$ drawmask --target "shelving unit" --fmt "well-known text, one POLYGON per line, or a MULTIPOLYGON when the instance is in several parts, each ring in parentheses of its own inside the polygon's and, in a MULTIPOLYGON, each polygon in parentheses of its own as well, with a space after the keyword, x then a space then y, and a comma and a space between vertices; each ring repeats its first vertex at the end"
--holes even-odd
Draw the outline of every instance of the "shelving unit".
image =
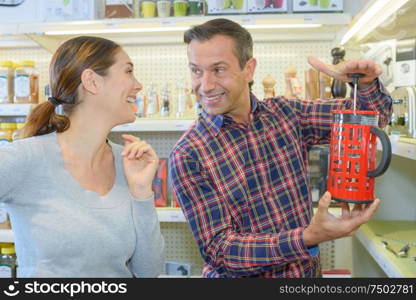
POLYGON ((124 132, 128 131, 141 132, 158 132, 162 131, 166 132, 177 131, 183 131, 187 130, 194 121, 195 120, 180 120, 170 119, 166 120, 160 119, 137 119, 134 123, 124 124, 113 128, 112 132, 124 132))
POLYGON ((351 20, 351 15, 347 13, 334 13, 328 14, 323 13, 319 14, 274 14, 252 15, 196 16, 160 18, 138 18, 108 19, 84 21, 38 23, 5 24, 0 27, 0 47, 13 47, 13 45, 31 45, 38 44, 53 53, 61 42, 73 36, 68 34, 68 30, 79 35, 84 34, 105 36, 123 45, 134 44, 175 43, 182 41, 183 32, 191 26, 214 18, 223 17, 233 20, 247 27, 252 34, 254 40, 274 41, 279 40, 334 40, 341 29, 345 29, 351 20), (320 27, 308 28, 264 28, 276 24, 280 26, 295 24, 320 24, 320 27), (249 28, 254 25, 262 28, 249 28))
POLYGON ((379 0, 370 0, 360 13, 356 15, 350 24, 350 28, 360 22, 366 22, 366 26, 356 32, 350 39, 347 44, 348 45, 355 46, 367 43, 374 43, 386 40, 395 39, 404 39, 416 36, 416 28, 414 25, 414 14, 416 7, 416 2, 412 0, 380 1, 376 3, 379 0), (374 4, 376 6, 383 1, 384 6, 380 14, 372 15, 370 11, 374 4), (388 11, 392 12, 390 16, 385 15, 388 11), (370 12, 371 18, 366 14, 370 12), (362 19, 367 16, 366 20, 362 19))
MULTIPOLYGON (((416 160, 416 143, 411 143, 403 142, 400 138, 399 136, 390 136, 390 140, 392 148, 392 153, 395 155, 413 160, 416 160)), ((377 149, 381 151, 381 146, 379 142, 378 140, 377 149)))
POLYGON ((4 230, 0 230, 0 243, 4 242, 6 243, 10 243, 14 242, 14 232, 12 230, 8 230, 2 229, 4 230))
POLYGON ((3 116, 25 116, 29 113, 32 108, 33 104, 0 104, 0 117, 3 116))
MULTIPOLYGON (((406 244, 400 243, 394 240, 405 240, 411 242, 416 243, 416 222, 396 221, 371 221, 368 223, 361 226, 361 227, 355 236, 355 238, 359 240, 372 258, 388 277, 416 277, 416 262, 413 258, 416 254, 416 249, 413 245, 409 250, 408 257, 403 258, 397 257, 383 247, 382 241, 386 241, 397 253, 406 244), (383 235, 383 237, 378 236, 377 234, 383 235)), ((368 276, 368 269, 357 264, 355 270, 358 276, 368 276)))

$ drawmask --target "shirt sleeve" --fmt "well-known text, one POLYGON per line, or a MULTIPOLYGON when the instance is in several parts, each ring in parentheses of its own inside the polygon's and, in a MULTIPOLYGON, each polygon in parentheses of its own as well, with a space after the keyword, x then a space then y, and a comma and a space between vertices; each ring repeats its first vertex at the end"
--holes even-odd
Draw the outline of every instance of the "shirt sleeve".
POLYGON ((201 254, 205 262, 221 273, 225 273, 231 276, 253 276, 275 268, 279 266, 304 259, 311 259, 310 253, 303 240, 303 227, 277 233, 241 233, 234 229, 237 220, 227 208, 224 200, 204 173, 198 161, 183 151, 174 150, 170 156, 169 168, 173 191, 176 195, 198 245, 201 254))
MULTIPOLYGON (((304 143, 308 145, 325 144, 329 143, 330 131, 330 124, 332 120, 331 113, 332 110, 353 109, 353 94, 351 97, 346 99, 335 99, 325 100, 321 99, 313 100, 306 100, 294 99, 289 100, 290 104, 294 107, 297 112, 300 124, 300 128, 303 138, 304 143)), ((389 123, 392 112, 392 99, 380 81, 377 78, 371 85, 364 89, 358 90, 357 99, 357 110, 377 111, 379 114, 379 126, 384 127, 389 123)))
POLYGON ((30 147, 23 139, 12 143, 5 144, 0 147, 0 156, 1 160, 0 167, 0 202, 8 202, 13 200, 13 196, 16 191, 21 188, 25 179, 31 176, 29 173, 31 169, 32 151, 34 147, 30 147))
POLYGON ((146 200, 136 200, 132 195, 132 203, 133 219, 135 223, 136 235, 136 247, 133 255, 129 263, 129 267, 135 277, 156 277, 164 272, 165 252, 164 240, 160 230, 160 226, 156 210, 154 206, 154 196, 146 200))

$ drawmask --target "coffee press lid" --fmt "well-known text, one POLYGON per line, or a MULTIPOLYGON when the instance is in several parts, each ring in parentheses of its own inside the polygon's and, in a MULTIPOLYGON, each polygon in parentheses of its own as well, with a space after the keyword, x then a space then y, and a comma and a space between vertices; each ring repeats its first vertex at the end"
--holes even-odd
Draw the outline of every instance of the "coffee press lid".
POLYGON ((354 124, 361 125, 378 126, 378 123, 379 113, 374 111, 366 111, 340 110, 334 110, 332 111, 333 117, 333 122, 335 123, 354 124))

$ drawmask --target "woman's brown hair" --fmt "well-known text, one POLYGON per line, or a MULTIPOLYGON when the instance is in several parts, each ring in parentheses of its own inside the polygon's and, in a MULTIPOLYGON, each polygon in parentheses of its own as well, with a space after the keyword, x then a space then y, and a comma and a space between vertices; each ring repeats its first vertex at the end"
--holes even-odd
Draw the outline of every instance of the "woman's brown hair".
POLYGON ((86 36, 81 36, 69 40, 62 44, 53 55, 50 66, 49 76, 51 95, 57 102, 63 106, 64 115, 55 114, 55 105, 49 101, 39 104, 30 113, 26 124, 22 130, 21 137, 28 137, 47 134, 55 131, 62 132, 68 129, 70 125, 70 121, 68 117, 77 105, 80 103, 77 91, 78 87, 81 83, 81 75, 84 70, 90 69, 102 76, 106 75, 109 68, 113 65, 115 61, 114 57, 120 46, 114 42, 103 38, 86 36))

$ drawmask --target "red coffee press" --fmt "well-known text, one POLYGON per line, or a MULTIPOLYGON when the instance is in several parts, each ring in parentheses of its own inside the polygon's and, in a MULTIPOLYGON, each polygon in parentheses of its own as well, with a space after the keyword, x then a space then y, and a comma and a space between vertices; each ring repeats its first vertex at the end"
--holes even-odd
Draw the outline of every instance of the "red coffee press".
POLYGON ((333 118, 331 125, 331 137, 329 153, 328 191, 331 193, 332 199, 343 202, 360 203, 371 203, 375 198, 374 189, 375 177, 382 175, 387 169, 391 160, 391 143, 386 133, 378 128, 378 112, 372 111, 356 111, 357 89, 358 82, 365 74, 355 73, 347 76, 353 79, 354 91, 353 110, 335 110, 331 111, 333 118), (380 162, 376 168, 377 143, 375 138, 379 137, 382 147, 382 152, 380 162))

